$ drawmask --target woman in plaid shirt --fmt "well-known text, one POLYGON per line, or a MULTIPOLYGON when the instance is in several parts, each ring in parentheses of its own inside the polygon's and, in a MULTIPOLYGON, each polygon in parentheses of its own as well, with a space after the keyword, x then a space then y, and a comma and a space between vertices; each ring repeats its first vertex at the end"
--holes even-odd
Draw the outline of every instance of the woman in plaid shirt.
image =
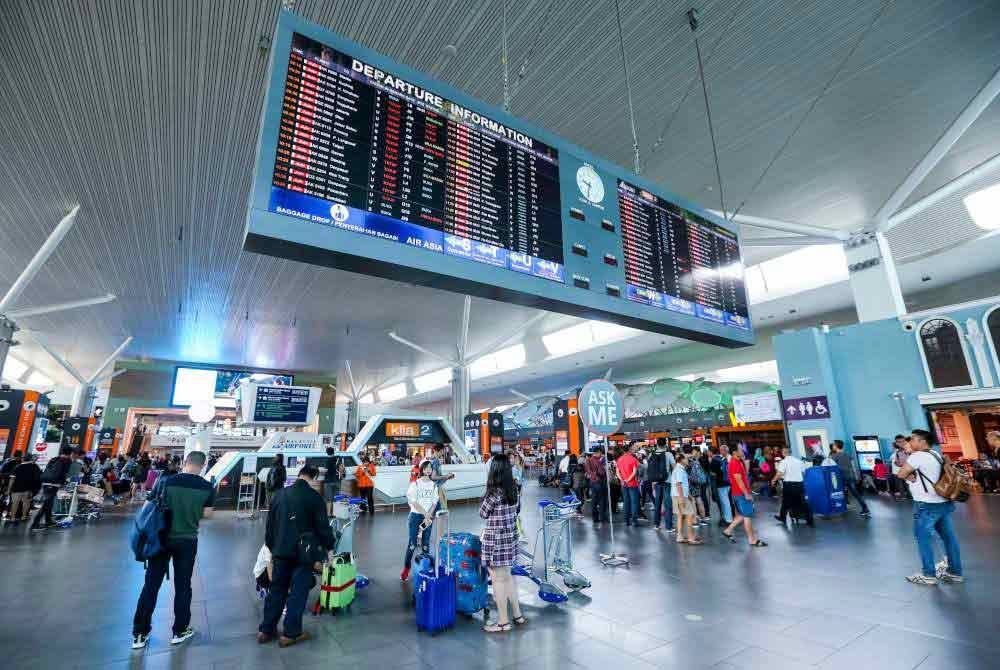
POLYGON ((485 625, 482 630, 490 633, 505 632, 512 628, 508 614, 508 605, 514 622, 517 626, 527 622, 521 614, 518 598, 511 571, 518 550, 516 526, 518 495, 509 458, 505 455, 498 455, 491 458, 486 490, 479 513, 486 523, 482 535, 482 561, 490 573, 498 612, 498 623, 485 625))

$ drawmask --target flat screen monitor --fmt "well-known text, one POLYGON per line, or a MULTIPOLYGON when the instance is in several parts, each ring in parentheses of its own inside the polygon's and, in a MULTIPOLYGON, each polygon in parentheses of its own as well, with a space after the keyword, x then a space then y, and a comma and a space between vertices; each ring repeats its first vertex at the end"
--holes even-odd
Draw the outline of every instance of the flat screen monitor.
POLYGON ((244 246, 250 251, 577 316, 732 347, 753 343, 737 226, 560 138, 283 10, 275 33, 244 246))
POLYGON ((217 408, 235 408, 238 390, 241 384, 253 381, 263 384, 290 386, 294 383, 294 376, 250 371, 218 368, 203 368, 178 366, 175 370, 174 381, 171 394, 171 406, 188 407, 197 402, 209 398, 213 400, 217 408))

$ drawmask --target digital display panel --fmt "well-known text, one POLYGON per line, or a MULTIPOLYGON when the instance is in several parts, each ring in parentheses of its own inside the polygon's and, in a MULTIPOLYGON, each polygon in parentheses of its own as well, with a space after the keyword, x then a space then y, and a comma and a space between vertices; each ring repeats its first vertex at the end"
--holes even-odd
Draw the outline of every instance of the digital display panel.
POLYGON ((248 251, 590 319, 608 321, 643 330, 730 347, 753 345, 738 236, 734 226, 699 207, 558 137, 289 12, 281 10, 275 32, 244 245, 248 251))
POLYGON ((286 424, 304 424, 308 422, 310 394, 310 389, 306 387, 270 386, 257 386, 253 416, 254 423, 263 422, 286 424))
POLYGON ((742 329, 749 329, 750 323, 740 248, 736 234, 651 192, 619 179, 618 184, 618 199, 622 231, 626 293, 629 300, 742 329))
POLYGON ((285 84, 269 209, 276 212, 551 280, 563 281, 563 252, 557 151, 548 145, 369 64, 297 33, 293 34, 285 84))
POLYGON ((289 386, 293 385, 294 377, 290 375, 276 375, 269 373, 259 373, 243 370, 238 370, 207 368, 177 367, 175 370, 174 383, 171 394, 171 405, 181 407, 187 407, 197 402, 207 399, 212 399, 216 407, 227 408, 235 408, 238 390, 242 383, 251 381, 267 384, 289 386))

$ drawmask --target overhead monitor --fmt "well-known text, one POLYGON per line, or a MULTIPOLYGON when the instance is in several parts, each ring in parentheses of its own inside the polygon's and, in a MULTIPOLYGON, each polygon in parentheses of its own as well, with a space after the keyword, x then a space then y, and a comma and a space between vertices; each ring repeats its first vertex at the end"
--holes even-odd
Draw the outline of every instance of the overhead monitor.
POLYGON ((171 406, 186 407, 211 398, 217 408, 235 408, 237 395, 241 384, 252 382, 288 386, 294 382, 294 376, 243 370, 178 366, 175 370, 174 381, 171 393, 171 406))
POLYGON ((275 35, 245 241, 248 250, 416 284, 425 285, 727 346, 753 344, 738 235, 734 226, 571 144, 290 13, 281 12, 275 35))
POLYGON ((240 413, 243 424, 266 425, 301 426, 312 424, 315 419, 321 395, 321 389, 314 387, 293 386, 249 383, 242 388, 240 394, 240 413))
POLYGON ((776 391, 737 395, 733 395, 733 402, 734 414, 737 420, 742 423, 748 423, 774 421, 779 421, 783 420, 780 399, 776 391))

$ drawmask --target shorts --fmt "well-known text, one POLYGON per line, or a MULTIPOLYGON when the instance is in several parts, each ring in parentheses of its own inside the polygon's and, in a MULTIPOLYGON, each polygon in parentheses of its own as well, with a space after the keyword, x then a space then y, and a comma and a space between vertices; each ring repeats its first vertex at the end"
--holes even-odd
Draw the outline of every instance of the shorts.
POLYGON ((341 488, 340 481, 335 483, 324 483, 324 490, 325 500, 328 502, 333 502, 336 495, 340 494, 341 488))
POLYGON ((696 513, 696 509, 694 503, 690 498, 673 496, 672 498, 673 510, 674 515, 685 516, 694 516, 696 513))
POLYGON ((737 513, 744 517, 751 518, 754 516, 755 512, 754 504, 752 500, 748 500, 742 496, 734 496, 733 500, 735 502, 737 513))

